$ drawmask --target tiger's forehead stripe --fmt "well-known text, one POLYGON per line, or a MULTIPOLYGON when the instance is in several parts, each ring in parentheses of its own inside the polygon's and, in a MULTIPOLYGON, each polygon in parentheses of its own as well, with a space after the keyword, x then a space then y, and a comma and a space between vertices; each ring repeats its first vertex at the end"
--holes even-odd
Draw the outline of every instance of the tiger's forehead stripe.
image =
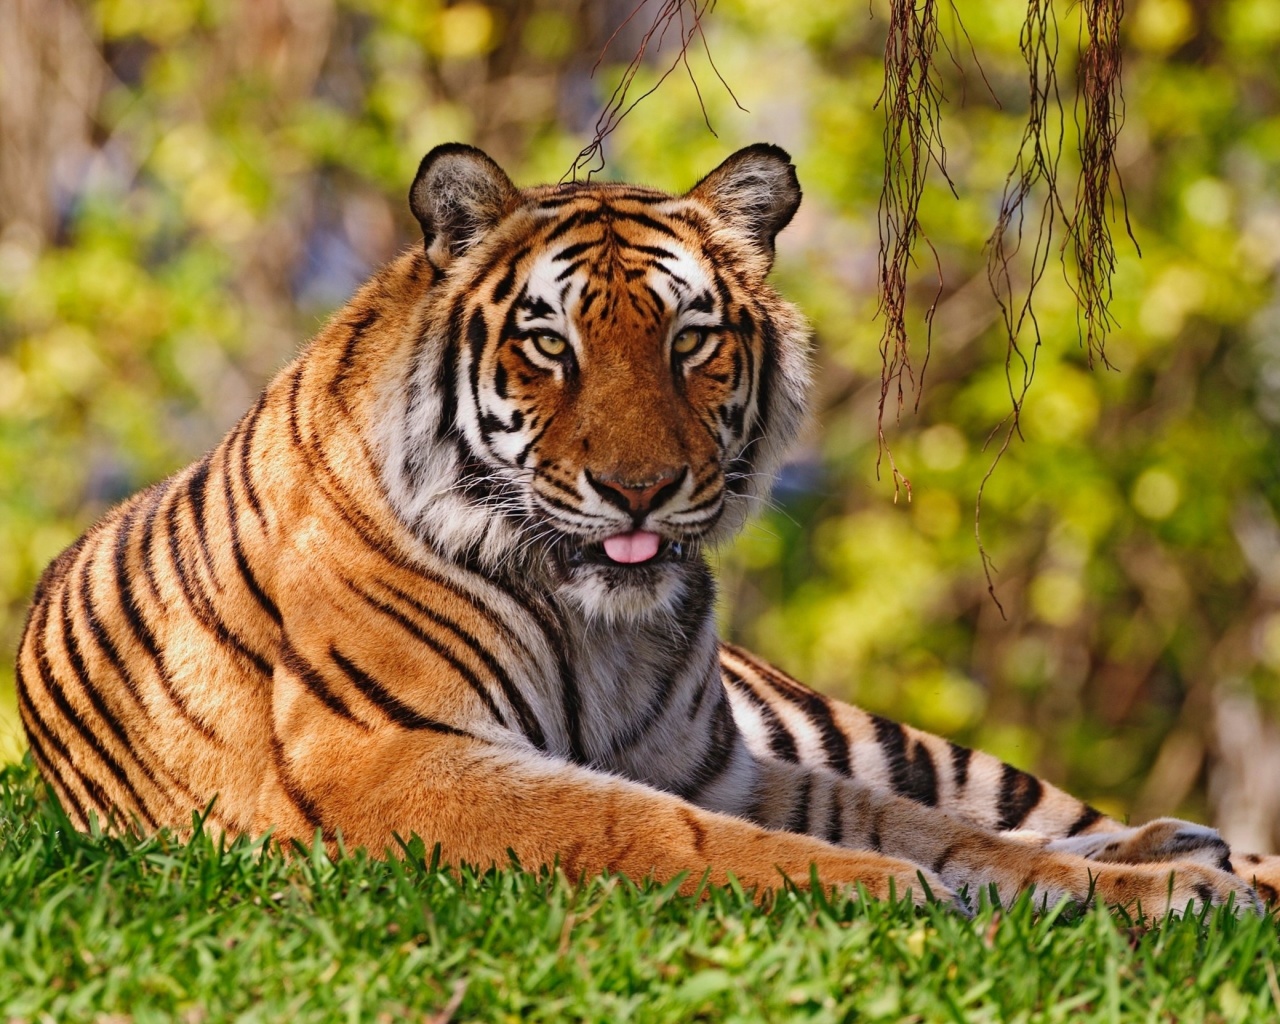
MULTIPOLYGON (((524 209, 534 222, 524 233, 496 247, 484 265, 476 270, 460 293, 465 302, 483 302, 485 295, 494 305, 509 302, 516 283, 531 257, 544 255, 560 241, 566 244, 554 249, 562 259, 588 252, 593 247, 604 246, 610 250, 631 250, 639 257, 670 258, 670 243, 688 243, 699 236, 701 219, 691 213, 686 202, 661 193, 644 190, 624 190, 609 186, 590 186, 609 190, 604 194, 576 191, 571 195, 547 197, 524 209), (660 235, 666 245, 657 244, 646 231, 660 235)), ((567 280, 582 264, 561 270, 567 280)))

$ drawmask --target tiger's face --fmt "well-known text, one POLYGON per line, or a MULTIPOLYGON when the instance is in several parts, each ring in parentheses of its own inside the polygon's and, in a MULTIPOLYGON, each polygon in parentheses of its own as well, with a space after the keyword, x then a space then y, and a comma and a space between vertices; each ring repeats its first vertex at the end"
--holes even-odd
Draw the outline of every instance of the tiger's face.
POLYGON ((417 501, 419 524, 437 540, 459 533, 474 537, 472 558, 541 559, 559 588, 592 614, 631 615, 678 601, 689 565, 699 565, 701 548, 736 531, 767 485, 783 446, 795 432, 804 403, 807 339, 797 314, 766 285, 774 234, 789 220, 800 197, 793 170, 780 150, 755 146, 734 156, 684 197, 619 185, 573 185, 517 191, 488 157, 465 148, 425 162, 412 194, 433 263, 444 271, 433 345, 420 370, 441 395, 434 417, 437 441, 452 441, 454 496, 434 505, 417 501), (458 494, 470 501, 470 515, 491 519, 488 530, 458 529, 458 494), (472 200, 471 213, 458 224, 459 194, 472 200))

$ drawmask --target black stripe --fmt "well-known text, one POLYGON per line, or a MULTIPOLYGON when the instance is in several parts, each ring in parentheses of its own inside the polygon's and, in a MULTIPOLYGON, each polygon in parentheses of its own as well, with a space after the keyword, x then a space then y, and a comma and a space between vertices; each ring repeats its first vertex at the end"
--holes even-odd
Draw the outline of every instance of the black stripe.
POLYGON ((468 370, 473 409, 478 414, 482 406, 480 395, 480 379, 485 348, 489 339, 487 324, 483 312, 478 307, 472 313, 467 322, 466 334, 471 356, 468 370))
MULTIPOLYGON (((379 554, 391 565, 401 569, 405 568, 405 556, 396 549, 378 522, 362 510, 360 503, 344 486, 315 445, 308 445, 309 464, 316 492, 326 500, 334 514, 348 526, 366 548, 379 554)), ((419 535, 418 539, 439 555, 426 536, 419 535)))
POLYGON ((342 405, 346 407, 345 399, 340 393, 354 361, 356 347, 366 331, 380 319, 381 314, 378 308, 374 307, 366 310, 348 324, 349 334, 340 357, 337 372, 329 382, 328 391, 339 399, 342 405))
MULTIPOLYGON (((267 525, 264 508, 252 478, 251 454, 257 426, 265 405, 267 393, 263 392, 244 420, 238 459, 240 482, 255 514, 263 528, 267 525)), ((226 461, 224 461, 224 473, 228 472, 231 447, 228 443, 226 447, 226 461)))
POLYGON ((298 786, 291 773, 287 756, 282 743, 273 728, 271 735, 272 754, 277 777, 287 796, 304 817, 313 833, 316 829, 320 829, 324 841, 332 841, 333 833, 324 827, 322 815, 315 801, 298 786))
POLYGON ((90 636, 118 674, 143 715, 150 718, 136 681, 127 667, 108 631, 98 614, 92 591, 92 570, 97 552, 95 551, 84 561, 80 576, 79 591, 83 614, 89 628, 90 636))
POLYGON ((626 248, 637 251, 656 258, 663 259, 678 259, 677 254, 667 249, 657 246, 647 245, 628 241, 623 243, 626 248))
POLYGON ((555 413, 547 415, 542 425, 519 452, 515 461, 518 466, 525 468, 525 464, 529 454, 550 428, 556 418, 555 413))
MULTIPOLYGON (((187 499, 191 509, 192 522, 206 572, 215 589, 220 589, 212 553, 210 549, 205 518, 205 505, 212 458, 212 453, 208 453, 195 465, 187 484, 187 499)), ((225 462, 222 471, 226 472, 225 462)))
POLYGON ((282 616, 275 602, 267 595, 255 576, 249 564, 242 545, 238 520, 239 509, 232 490, 230 476, 224 472, 223 476, 225 507, 225 512, 229 528, 232 553, 237 567, 245 585, 262 609, 278 627, 282 624, 282 616))
POLYGON ((709 223, 701 213, 689 207, 684 207, 668 214, 672 219, 688 226, 700 234, 706 234, 709 229, 709 223))
POLYGON ((770 750, 775 758, 796 764, 799 760, 799 755, 794 738, 774 709, 757 693, 749 682, 734 669, 727 665, 722 658, 720 667, 727 684, 732 685, 759 711, 767 733, 770 750))
POLYGON ((702 757, 681 786, 676 789, 676 795, 695 803, 696 797, 724 773, 732 760, 733 746, 738 734, 727 696, 721 695, 715 709, 707 747, 702 757))
POLYGON ((829 700, 823 696, 785 675, 767 663, 755 658, 747 652, 733 647, 733 654, 751 665, 764 681, 770 684, 775 692, 800 708, 814 727, 818 730, 826 757, 826 767, 846 777, 851 774, 848 740, 835 721, 829 700))
POLYGON ((1043 789, 1041 782, 1035 777, 1010 765, 1004 764, 998 800, 998 810, 999 818, 996 827, 998 831, 1005 831, 1019 827, 1041 800, 1043 789))
POLYGON ((579 210, 562 220, 545 235, 542 241, 543 246, 548 246, 579 226, 590 223, 596 219, 597 210, 579 210))
POLYGON ((620 211, 610 206, 609 210, 618 220, 641 225, 680 242, 680 236, 668 225, 648 215, 635 211, 620 211))
POLYGON ((160 604, 164 604, 154 568, 154 548, 157 517, 168 495, 171 481, 166 481, 155 485, 145 491, 139 500, 148 499, 141 531, 142 535, 140 546, 143 576, 148 588, 156 602, 160 604))
POLYGON ((716 459, 712 457, 695 475, 695 485, 690 494, 689 499, 696 502, 708 489, 712 489, 719 493, 721 487, 722 479, 716 459), (711 470, 699 478, 704 468, 711 470))
POLYGON ((281 637, 280 656, 281 664, 299 680, 316 698, 320 700, 337 715, 368 731, 371 727, 353 713, 342 697, 331 689, 321 673, 303 659, 291 642, 288 635, 281 637))
POLYGON ((302 436, 299 418, 299 406, 298 402, 305 365, 299 360, 290 376, 289 383, 288 403, 290 432, 294 444, 300 448, 307 449, 309 448, 302 436))
POLYGON ((796 802, 784 827, 784 831, 806 835, 809 829, 810 811, 809 803, 812 787, 812 779, 811 775, 804 775, 798 791, 796 802))
POLYGON ((503 302, 509 295, 513 287, 520 262, 532 251, 527 246, 522 248, 509 258, 508 263, 503 275, 496 283, 491 294, 491 303, 498 304, 503 302))
POLYGON ((938 801, 937 773, 931 754, 925 745, 919 742, 909 743, 904 729, 900 724, 874 714, 871 719, 890 774, 891 785, 898 794, 929 806, 936 806, 938 801))
POLYGON ((137 743, 128 733, 118 718, 109 708, 92 679, 70 615, 70 585, 64 589, 61 605, 61 628, 70 664, 81 688, 98 714, 153 787, 163 792, 149 765, 138 756, 135 749, 137 743))
POLYGON ((460 302, 450 318, 450 328, 436 368, 435 390, 439 396, 440 412, 436 430, 437 439, 442 440, 458 432, 457 415, 457 382, 458 342, 461 332, 461 319, 464 311, 460 302))
POLYGON ((554 280, 557 282, 562 282, 571 277, 580 269, 588 264, 586 260, 575 260, 570 263, 558 273, 554 280))
MULTIPOLYGON (((750 388, 754 393, 756 410, 749 435, 745 440, 739 455, 734 458, 728 486, 736 493, 744 493, 748 490, 755 467, 755 456, 762 448, 761 440, 770 432, 771 399, 773 383, 774 360, 766 358, 758 361, 749 343, 744 343, 740 348, 747 362, 747 372, 750 388)), ((776 347, 776 338, 771 330, 764 342, 766 352, 776 347)), ((743 315, 750 316, 744 308, 743 315)))
MULTIPOLYGON (((632 748, 646 738, 653 727, 663 720, 672 708, 671 700, 677 684, 687 671, 698 641, 703 634, 706 623, 698 623, 680 630, 664 661, 664 665, 655 694, 643 711, 632 719, 626 730, 611 736, 606 760, 610 760, 620 752, 632 748)), ((698 579, 673 614, 675 621, 688 621, 691 609, 700 607, 710 609, 712 604, 708 580, 698 579)), ((704 682, 695 698, 700 706, 707 687, 704 682)), ((709 672, 714 672, 714 666, 709 663, 701 677, 706 680, 709 672)))
POLYGON ((470 734, 421 714, 397 698, 378 682, 360 669, 331 645, 329 649, 329 656, 367 699, 381 709, 389 719, 406 729, 415 730, 427 730, 448 735, 469 736, 470 734))
POLYGON ((248 662, 259 674, 270 677, 273 666, 267 658, 251 649, 235 630, 221 619, 203 588, 194 566, 189 567, 182 551, 181 538, 184 532, 178 514, 181 493, 175 488, 166 514, 170 559, 184 595, 197 621, 215 637, 222 646, 229 648, 248 662))
MULTIPOLYGON (((49 727, 30 700, 20 701, 20 712, 36 726, 36 730, 28 729, 29 735, 37 731, 60 757, 60 764, 46 757, 46 762, 53 768, 52 779, 62 783, 62 788, 70 794, 70 788, 65 777, 68 772, 79 783, 81 788, 102 814, 106 814, 112 803, 99 783, 94 779, 83 774, 76 765, 66 745, 49 727)), ((87 826, 89 819, 88 811, 73 797, 76 809, 87 826)))
POLYGON ((495 433, 512 433, 522 430, 524 425, 524 413, 519 409, 515 409, 512 414, 510 422, 505 421, 500 417, 491 413, 485 413, 480 416, 478 425, 479 425, 482 441, 487 447, 495 433))
POLYGON ((1091 806, 1085 805, 1084 809, 1080 815, 1066 833, 1067 837, 1073 837, 1083 832, 1103 817, 1102 813, 1091 806))
MULTIPOLYGON (((49 662, 45 636, 51 611, 51 600, 43 604, 41 621, 35 633, 34 653, 39 674, 46 691, 65 720, 69 722, 84 742, 96 755, 149 825, 154 828, 157 823, 146 804, 137 791, 125 769, 106 748, 101 739, 69 701, 49 662)), ((65 585, 61 592, 61 604, 65 622, 67 591, 65 585)), ((81 681, 87 690, 90 686, 87 675, 81 681)))
POLYGON ((537 491, 537 496, 540 501, 553 508, 575 515, 589 523, 596 521, 581 509, 542 491, 537 491))
MULTIPOLYGON (((581 499, 581 495, 575 486, 553 475, 554 468, 535 472, 536 480, 553 488, 572 499, 581 499)), ((572 508, 574 506, 566 506, 572 508)))
POLYGON ((441 643, 405 614, 393 606, 364 591, 355 582, 344 578, 344 582, 350 590, 371 606, 400 624, 404 629, 443 659, 465 680, 495 719, 504 727, 510 726, 488 690, 476 674, 441 643))
POLYGON ((650 298, 653 304, 653 309, 649 311, 649 316, 656 323, 661 323, 666 310, 665 302, 660 294, 651 285, 646 282, 643 286, 643 290, 650 298))
POLYGON ((522 608, 533 618, 557 661, 558 675, 561 685, 562 714, 570 745, 570 757, 576 764, 589 764, 582 734, 582 703, 576 672, 568 656, 566 637, 567 631, 558 609, 548 606, 542 597, 525 589, 523 583, 517 579, 509 579, 503 585, 522 608))
POLYGON ((970 763, 973 751, 970 749, 948 741, 951 758, 953 779, 957 792, 963 790, 968 780, 970 763))
POLYGON ((681 516, 696 513, 715 506, 720 503, 723 497, 723 492, 717 488, 710 498, 692 505, 686 505, 678 511, 681 516))
POLYGON ((687 718, 691 722, 697 719, 702 709, 708 694, 716 690, 724 691, 724 683, 717 666, 715 671, 705 676, 697 691, 695 698, 688 709, 687 718))
MULTIPOLYGON (((80 610, 91 639, 120 678, 137 711, 150 727, 154 721, 141 695, 138 683, 127 666, 98 613, 92 590, 92 569, 98 552, 92 551, 84 561, 79 579, 80 610)), ((170 785, 182 791, 191 800, 191 806, 197 806, 203 802, 155 756, 144 735, 131 738, 130 749, 137 748, 153 757, 155 769, 169 781, 170 785)), ((152 769, 139 759, 149 773, 152 769)))
POLYGON ((187 721, 212 743, 223 744, 215 731, 192 712, 184 696, 177 689, 155 636, 145 618, 133 590, 128 562, 128 545, 137 510, 131 506, 120 520, 114 554, 115 577, 118 584, 121 607, 132 634, 150 658, 162 686, 175 706, 187 721))
POLYGON ((841 798, 841 792, 838 785, 833 784, 831 788, 830 801, 828 809, 828 818, 825 833, 826 841, 839 846, 844 840, 843 809, 841 798))
POLYGON ((515 710, 523 732, 538 749, 546 750, 546 740, 540 725, 531 707, 505 668, 479 641, 476 637, 456 622, 437 612, 412 596, 384 580, 378 580, 380 585, 415 611, 451 633, 467 647, 476 658, 480 660, 496 679, 506 698, 515 710))
POLYGON ((605 240, 605 235, 596 238, 573 243, 556 253, 552 258, 552 262, 572 261, 576 257, 595 246, 602 244, 605 240))
POLYGON ((883 846, 881 831, 882 816, 883 811, 877 810, 871 823, 867 838, 867 842, 868 848, 875 852, 882 852, 883 846))
POLYGON ((39 732, 44 726, 37 720, 29 721, 27 710, 23 707, 25 700, 20 694, 19 699, 19 708, 30 750, 41 774, 51 790, 55 799, 66 809, 69 805, 81 822, 87 827, 88 821, 88 811, 61 777, 54 762, 49 756, 40 740, 39 732))
POLYGON ((586 764, 588 759, 582 734, 582 702, 575 670, 563 653, 558 651, 561 685, 561 699, 563 716, 570 743, 570 756, 575 763, 586 764))

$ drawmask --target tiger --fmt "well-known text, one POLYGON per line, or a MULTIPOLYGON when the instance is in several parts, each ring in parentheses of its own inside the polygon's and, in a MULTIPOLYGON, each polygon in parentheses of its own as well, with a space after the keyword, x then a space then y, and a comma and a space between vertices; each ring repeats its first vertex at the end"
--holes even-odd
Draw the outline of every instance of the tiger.
POLYGON ((140 832, 198 829, 394 856, 415 833, 453 865, 546 867, 576 879, 605 873, 675 882, 683 892, 732 882, 762 895, 794 883, 971 909, 980 898, 1130 905, 1157 913, 1213 903, 1254 911, 1275 894, 1276 858, 1237 859, 1214 829, 1167 818, 1129 827, 1011 764, 825 696, 717 635, 709 551, 733 537, 762 500, 808 416, 812 341, 805 319, 768 281, 778 237, 802 197, 790 155, 769 143, 740 149, 680 196, 633 184, 585 181, 521 188, 482 150, 451 142, 423 157, 408 198, 424 237, 374 275, 271 382, 223 440, 195 463, 117 505, 52 562, 38 583, 19 648, 16 696, 32 759, 75 828, 140 832))

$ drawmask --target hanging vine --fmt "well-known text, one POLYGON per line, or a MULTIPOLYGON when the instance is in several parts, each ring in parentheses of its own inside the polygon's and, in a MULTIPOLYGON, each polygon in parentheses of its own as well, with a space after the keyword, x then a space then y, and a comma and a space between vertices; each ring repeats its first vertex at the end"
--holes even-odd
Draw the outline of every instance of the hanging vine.
POLYGON ((891 393, 895 397, 895 414, 901 414, 909 384, 918 399, 929 357, 932 323, 943 282, 938 255, 921 228, 918 213, 930 166, 936 166, 954 192, 945 164, 946 155, 940 131, 940 113, 944 95, 934 62, 938 45, 938 0, 893 0, 884 60, 884 86, 877 104, 885 111, 883 180, 878 209, 879 251, 878 308, 883 325, 880 346, 882 365, 877 423, 878 452, 877 475, 882 456, 890 461, 896 500, 902 488, 910 500, 910 482, 898 469, 884 434, 884 416, 891 393), (918 239, 930 249, 939 286, 925 312, 925 353, 917 376, 912 364, 906 320, 908 275, 918 239))
POLYGON ((974 530, 989 594, 1003 615, 992 577, 995 570, 981 536, 982 503, 986 486, 1015 436, 1021 437, 1021 414, 1033 379, 1042 338, 1032 299, 1052 256, 1054 225, 1063 227, 1065 236, 1058 249, 1063 271, 1076 299, 1079 330, 1090 368, 1096 360, 1110 368, 1105 349, 1105 338, 1115 322, 1110 310, 1116 253, 1111 231, 1114 209, 1112 181, 1118 182, 1126 231, 1132 240, 1115 151, 1123 116, 1119 27, 1123 14, 1123 0, 1083 0, 1075 106, 1080 164, 1072 212, 1068 213, 1061 196, 1058 171, 1064 143, 1065 124, 1058 80, 1059 28, 1053 0, 1030 0, 1019 46, 1029 73, 1028 119, 1014 164, 1005 182, 995 228, 987 243, 987 277, 1000 310, 1007 340, 1005 372, 1011 411, 990 433, 984 448, 999 440, 994 456, 979 485, 975 499, 974 530), (1024 266, 1025 284, 1018 288, 1011 270, 1030 228, 1034 240, 1024 266), (1037 212, 1027 213, 1037 191, 1040 196, 1037 212))
MULTIPOLYGON (((708 129, 714 135, 700 88, 689 62, 689 50, 695 39, 699 40, 714 74, 739 109, 745 110, 716 66, 703 30, 703 21, 714 9, 717 0, 661 0, 650 23, 641 36, 636 50, 595 123, 592 140, 577 155, 564 178, 575 180, 584 171, 588 179, 605 167, 604 143, 625 117, 641 102, 656 91, 677 68, 683 66, 695 91, 708 129), (679 39, 676 54, 654 84, 634 99, 630 99, 630 90, 648 55, 660 54, 670 31, 679 39)), ((608 38, 592 69, 593 77, 615 40, 649 4, 651 0, 641 0, 608 38)))

